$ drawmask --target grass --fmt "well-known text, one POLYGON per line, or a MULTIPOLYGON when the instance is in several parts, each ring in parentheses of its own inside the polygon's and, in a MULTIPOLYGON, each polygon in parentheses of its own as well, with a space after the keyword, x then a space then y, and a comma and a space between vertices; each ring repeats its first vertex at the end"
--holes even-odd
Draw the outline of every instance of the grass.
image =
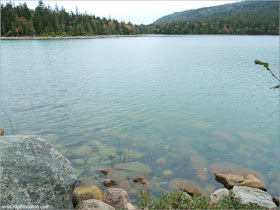
POLYGON ((139 203, 138 207, 141 209, 265 209, 255 204, 248 204, 250 205, 241 204, 238 199, 234 197, 231 193, 223 199, 218 205, 210 204, 210 198, 208 197, 195 195, 194 197, 190 198, 185 192, 181 191, 170 192, 164 191, 161 198, 155 198, 148 194, 145 194, 138 196, 137 200, 139 203))

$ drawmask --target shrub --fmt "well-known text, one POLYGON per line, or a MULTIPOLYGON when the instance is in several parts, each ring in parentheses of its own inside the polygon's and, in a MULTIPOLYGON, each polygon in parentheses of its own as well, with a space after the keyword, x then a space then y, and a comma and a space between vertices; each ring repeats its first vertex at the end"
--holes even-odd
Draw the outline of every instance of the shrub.
POLYGON ((147 208, 150 209, 265 209, 255 204, 248 204, 250 205, 241 204, 238 199, 231 194, 227 196, 217 205, 210 205, 210 198, 204 196, 200 196, 196 195, 190 199, 190 198, 185 192, 181 191, 170 192, 164 191, 162 194, 161 198, 155 198, 148 194, 145 194, 138 196, 137 200, 139 203, 138 207, 141 209, 147 208))

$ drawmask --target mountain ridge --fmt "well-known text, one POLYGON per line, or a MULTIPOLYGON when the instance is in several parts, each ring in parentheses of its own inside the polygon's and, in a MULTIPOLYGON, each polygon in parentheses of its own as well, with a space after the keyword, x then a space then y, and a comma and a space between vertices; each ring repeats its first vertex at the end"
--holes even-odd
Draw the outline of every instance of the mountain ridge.
POLYGON ((278 9, 279 7, 279 1, 241 1, 239 2, 229 3, 222 5, 207 7, 200 8, 196 9, 187 10, 180 12, 175 12, 171 14, 162 17, 153 22, 153 24, 163 24, 168 22, 177 20, 188 21, 196 20, 198 19, 214 17, 226 15, 230 15, 239 12, 237 13, 242 13, 247 12, 248 9, 258 9, 261 7, 268 7, 266 8, 272 7, 276 5, 278 5, 278 9))

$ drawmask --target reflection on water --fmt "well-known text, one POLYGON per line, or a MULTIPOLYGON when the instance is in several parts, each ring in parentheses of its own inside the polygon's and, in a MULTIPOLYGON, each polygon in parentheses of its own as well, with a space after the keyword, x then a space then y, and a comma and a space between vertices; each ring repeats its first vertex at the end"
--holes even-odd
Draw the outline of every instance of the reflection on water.
POLYGON ((34 40, 2 41, 1 98, 1 125, 8 134, 37 134, 49 141, 72 162, 81 181, 78 185, 93 184, 101 186, 105 177, 99 170, 103 168, 110 168, 110 172, 105 176, 119 181, 119 186, 127 190, 133 200, 143 189, 151 192, 158 197, 162 190, 172 190, 182 183, 197 185, 208 195, 222 185, 214 180, 213 171, 231 168, 239 168, 257 173, 263 179, 272 195, 276 197, 279 186, 279 91, 268 89, 276 84, 269 74, 260 67, 253 65, 256 58, 269 62, 274 72, 279 72, 279 37, 269 36, 168 36, 166 37, 150 37, 83 40, 34 40), (136 177, 146 177, 148 181, 147 186, 131 182, 136 177))

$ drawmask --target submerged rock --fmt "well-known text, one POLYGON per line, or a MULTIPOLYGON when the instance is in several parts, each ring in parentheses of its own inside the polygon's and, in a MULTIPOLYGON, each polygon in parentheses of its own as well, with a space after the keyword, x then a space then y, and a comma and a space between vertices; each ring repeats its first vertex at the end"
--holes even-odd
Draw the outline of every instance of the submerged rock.
POLYGON ((171 180, 169 184, 169 188, 173 190, 184 190, 182 191, 186 192, 191 195, 195 194, 204 195, 206 195, 205 194, 202 189, 197 183, 192 181, 179 178, 177 178, 172 180, 171 180))
POLYGON ((138 171, 145 171, 147 173, 153 172, 152 171, 151 167, 142 163, 138 162, 130 162, 128 163, 121 163, 114 166, 115 169, 127 170, 138 171))
POLYGON ((164 176, 174 175, 172 174, 174 173, 170 170, 166 170, 164 171, 163 172, 164 176))
POLYGON ((137 178, 133 179, 133 182, 138 183, 144 184, 147 185, 147 181, 148 182, 146 178, 142 177, 137 178))
POLYGON ((96 181, 98 182, 94 176, 91 176, 87 177, 83 177, 79 179, 79 182, 83 184, 84 185, 95 185, 96 181))
POLYGON ((133 188, 131 188, 128 192, 129 195, 135 196, 139 195, 139 191, 133 188))
POLYGON ((245 186, 254 188, 258 188, 263 190, 266 191, 267 189, 264 183, 255 176, 256 175, 250 174, 242 174, 242 175, 231 173, 227 172, 229 173, 214 173, 215 177, 216 180, 221 183, 227 188, 230 189, 234 186, 245 186))
POLYGON ((119 186, 121 186, 119 187, 127 191, 130 191, 132 188, 129 181, 127 180, 123 180, 124 181, 121 181, 119 186))
POLYGON ((95 141, 90 142, 93 144, 98 148, 98 152, 99 152, 101 156, 105 157, 109 157, 111 155, 116 155, 116 148, 112 146, 108 145, 106 145, 102 143, 99 141, 93 140, 95 141))
POLYGON ((202 170, 202 169, 207 167, 207 165, 208 161, 202 156, 197 153, 195 153, 195 154, 191 156, 191 165, 193 169, 198 170, 202 170))
POLYGON ((134 179, 138 177, 144 177, 145 175, 145 171, 134 171, 136 172, 129 173, 128 176, 129 179, 134 179))
POLYGON ((245 142, 253 144, 258 144, 269 145, 271 144, 271 140, 264 136, 259 134, 247 132, 240 132, 236 134, 239 135, 245 142))
POLYGON ((217 138, 217 140, 222 140, 232 143, 236 141, 234 138, 225 133, 221 131, 214 131, 209 134, 217 138))
POLYGON ((275 209, 277 208, 275 203, 272 201, 272 197, 266 192, 262 190, 256 188, 252 188, 244 186, 234 186, 232 190, 234 197, 238 198, 240 202, 240 203, 245 204, 254 203, 264 208, 275 209))
POLYGON ((81 159, 74 159, 72 162, 78 165, 83 165, 81 166, 85 165, 85 161, 81 159))
POLYGON ((153 183, 145 179, 143 183, 146 183, 144 184, 143 184, 139 182, 135 183, 137 182, 133 182, 133 180, 130 180, 131 186, 136 189, 140 191, 145 190, 145 191, 149 191, 153 189, 153 183))
POLYGON ((110 210, 114 210, 115 208, 99 200, 93 199, 89 199, 91 200, 85 200, 78 204, 75 209, 82 209, 86 210, 84 209, 90 210, 99 209, 110 210))
POLYGON ((73 193, 73 202, 74 206, 76 206, 80 203, 85 200, 94 199, 96 199, 102 201, 102 193, 101 189, 97 186, 96 185, 93 185, 89 186, 82 186, 75 189, 73 193))
POLYGON ((105 169, 100 169, 101 172, 105 175, 107 175, 109 173, 109 169, 107 168, 105 169))
POLYGON ((198 121, 196 122, 195 122, 191 125, 194 127, 200 130, 204 130, 202 131, 207 130, 213 127, 212 126, 212 125, 203 121, 198 121))
POLYGON ((0 138, 1 146, 1 165, 2 169, 1 180, 1 205, 35 205, 46 206, 50 209, 69 209, 73 207, 72 202, 72 193, 77 181, 77 177, 74 168, 71 167, 69 160, 64 157, 47 142, 39 137, 35 136, 24 136, 18 135, 14 136, 4 136, 0 138))
POLYGON ((199 179, 204 182, 208 180, 208 177, 209 179, 207 168, 206 170, 202 169, 198 170, 196 172, 196 177, 199 179))
POLYGON ((90 146, 84 145, 80 147, 74 150, 73 149, 73 153, 74 153, 76 157, 80 157, 89 155, 93 153, 92 150, 92 148, 88 147, 90 146))
POLYGON ((134 209, 136 208, 132 205, 127 192, 124 190, 120 188, 110 188, 104 193, 103 197, 103 201, 108 204, 116 208, 125 209, 134 209))
POLYGON ((107 175, 108 178, 113 179, 117 181, 119 181, 126 180, 128 176, 128 173, 124 171, 118 170, 113 169, 112 171, 111 169, 107 175))
POLYGON ((106 187, 109 187, 118 185, 118 182, 112 179, 106 179, 103 181, 103 185, 106 187))
POLYGON ((181 190, 192 196, 197 195, 201 196, 206 195, 201 191, 203 190, 196 189, 200 187, 195 187, 188 185, 183 185, 180 187, 180 191, 181 190))

